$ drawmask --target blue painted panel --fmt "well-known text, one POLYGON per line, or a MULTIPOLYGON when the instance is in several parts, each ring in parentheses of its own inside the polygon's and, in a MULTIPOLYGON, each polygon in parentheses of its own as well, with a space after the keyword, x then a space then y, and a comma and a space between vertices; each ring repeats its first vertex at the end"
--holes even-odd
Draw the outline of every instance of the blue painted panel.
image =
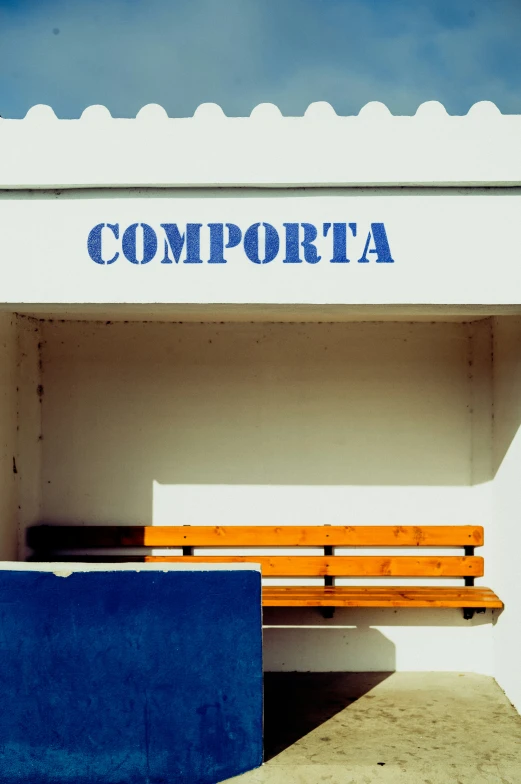
POLYGON ((262 757, 262 693, 260 575, 253 571, 175 572, 103 572, 75 573, 65 578, 42 572, 0 571, 0 781, 6 784, 212 784, 260 765, 262 757))

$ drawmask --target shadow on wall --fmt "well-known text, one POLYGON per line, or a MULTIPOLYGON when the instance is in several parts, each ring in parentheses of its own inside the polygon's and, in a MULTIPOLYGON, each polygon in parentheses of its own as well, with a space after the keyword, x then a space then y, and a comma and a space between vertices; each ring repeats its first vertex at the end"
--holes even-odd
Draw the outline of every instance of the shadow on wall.
POLYGON ((372 322, 363 323, 301 324, 226 323, 222 324, 49 322, 42 325, 42 434, 42 519, 52 522, 150 523, 154 487, 225 486, 380 488, 464 488, 491 480, 497 471, 521 423, 521 403, 516 391, 521 383, 521 364, 518 360, 516 318, 507 316, 476 324, 372 322), (494 422, 493 462, 491 466, 492 354, 495 368, 494 394, 510 412, 494 422))
POLYGON ((490 412, 485 348, 479 348, 480 365, 472 326, 460 323, 202 324, 56 322, 43 325, 43 367, 42 518, 49 522, 150 523, 153 482, 164 487, 235 486, 347 488, 465 488, 492 478, 472 451, 489 451, 490 412))
POLYGON ((509 317, 496 318, 494 325, 494 429, 493 452, 493 476, 497 474, 507 453, 519 430, 521 423, 521 396, 518 392, 521 388, 521 347, 520 343, 521 325, 521 318, 513 316, 509 317))
POLYGON ((392 674, 387 672, 336 673, 266 673, 264 677, 264 760, 269 760, 342 711, 392 674))

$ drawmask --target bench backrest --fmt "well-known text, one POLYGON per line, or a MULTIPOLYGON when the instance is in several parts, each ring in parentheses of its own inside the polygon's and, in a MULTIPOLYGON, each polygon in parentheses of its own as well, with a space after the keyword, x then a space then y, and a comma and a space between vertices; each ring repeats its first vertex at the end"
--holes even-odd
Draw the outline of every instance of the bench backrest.
POLYGON ((36 552, 31 560, 82 561, 141 561, 196 562, 252 562, 261 564, 263 575, 271 577, 333 577, 463 577, 468 584, 484 574, 483 558, 474 555, 474 547, 483 545, 484 538, 482 526, 327 526, 318 526, 40 526, 28 530, 28 544, 36 552), (323 548, 323 554, 267 555, 219 555, 219 548, 279 548, 323 548), (105 548, 183 548, 183 555, 112 555, 100 553, 72 555, 66 551, 101 550, 105 548), (420 556, 415 552, 405 555, 333 554, 335 548, 411 548, 424 550, 420 556), (462 555, 433 555, 422 548, 464 548, 462 555), (194 555, 194 548, 217 548, 214 555, 194 555))

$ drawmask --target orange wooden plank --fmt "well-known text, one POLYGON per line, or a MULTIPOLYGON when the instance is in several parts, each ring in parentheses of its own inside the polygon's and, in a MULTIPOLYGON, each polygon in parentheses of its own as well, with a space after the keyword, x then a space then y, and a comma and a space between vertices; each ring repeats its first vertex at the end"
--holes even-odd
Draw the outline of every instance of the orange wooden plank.
POLYGON ((338 576, 379 577, 383 576, 402 577, 418 577, 422 576, 441 577, 483 576, 483 558, 474 556, 296 556, 144 556, 146 562, 215 563, 260 563, 264 576, 338 576))
POLYGON ((83 526, 36 526, 29 529, 28 544, 35 549, 47 549, 51 550, 94 547, 140 547, 210 546, 235 547, 268 546, 308 546, 427 547, 448 547, 479 546, 483 544, 483 528, 479 526, 323 526, 83 526))
POLYGON ((364 546, 368 547, 417 546, 479 546, 483 544, 483 528, 479 526, 430 526, 426 527, 368 526, 237 526, 221 527, 191 526, 178 528, 160 527, 145 527, 144 545, 154 547, 163 547, 187 544, 193 546, 237 546, 242 547, 257 546, 364 546))
POLYGON ((398 586, 386 584, 388 585, 363 585, 333 586, 313 585, 309 586, 287 585, 271 585, 265 586, 265 589, 275 593, 286 594, 306 594, 315 592, 320 593, 337 592, 348 591, 354 594, 358 594, 362 596, 368 594, 375 595, 379 594, 386 595, 394 591, 406 591, 411 595, 422 595, 429 592, 438 593, 464 593, 470 590, 475 593, 479 592, 485 595, 495 596, 494 592, 489 588, 480 586, 455 586, 433 585, 429 586, 407 585, 398 586))
POLYGON ((266 585, 263 589, 262 600, 263 606, 315 606, 388 607, 414 607, 477 608, 481 607, 501 609, 504 603, 490 589, 478 587, 452 588, 436 587, 417 587, 413 589, 408 587, 390 586, 385 592, 373 590, 372 586, 365 586, 363 592, 357 587, 337 587, 331 588, 311 587, 303 590, 290 587, 282 589, 266 585))

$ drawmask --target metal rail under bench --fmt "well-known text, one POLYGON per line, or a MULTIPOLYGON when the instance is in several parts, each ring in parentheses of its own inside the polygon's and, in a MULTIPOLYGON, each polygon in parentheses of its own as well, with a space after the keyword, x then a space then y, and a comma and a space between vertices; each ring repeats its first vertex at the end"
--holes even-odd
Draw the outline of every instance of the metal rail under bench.
POLYGON ((264 577, 322 577, 325 585, 301 586, 263 586, 263 606, 319 606, 326 617, 330 617, 335 607, 412 607, 461 608, 468 620, 477 612, 502 608, 504 604, 490 588, 474 585, 474 579, 484 575, 484 559, 474 554, 474 548, 483 545, 484 534, 481 526, 213 526, 60 526, 40 525, 28 529, 27 543, 34 551, 32 561, 121 562, 251 562, 260 564, 264 577), (465 583, 458 587, 446 587, 442 585, 334 585, 334 577, 366 578, 461 578, 465 583), (259 555, 253 553, 246 555, 219 554, 219 548, 280 548, 321 548, 323 554, 259 555), (335 554, 335 548, 367 548, 413 548, 413 552, 406 555, 335 554), (124 554, 104 554, 103 549, 182 548, 182 555, 124 554), (428 548, 461 548, 464 554, 432 555, 428 548), (194 554, 195 548, 216 548, 213 555, 194 554))

